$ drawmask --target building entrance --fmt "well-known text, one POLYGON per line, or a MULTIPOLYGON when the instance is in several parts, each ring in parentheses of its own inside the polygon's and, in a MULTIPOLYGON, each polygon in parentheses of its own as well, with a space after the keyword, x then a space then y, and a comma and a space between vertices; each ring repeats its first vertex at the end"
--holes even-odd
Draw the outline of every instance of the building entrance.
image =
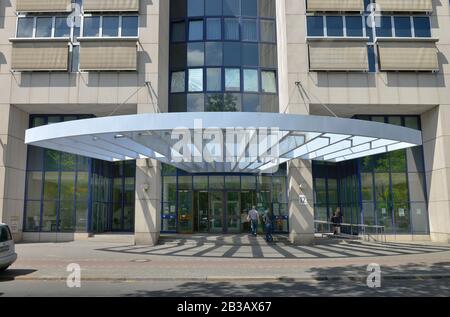
MULTIPOLYGON (((248 212, 253 206, 257 206, 258 211, 262 214, 266 210, 271 210, 271 202, 270 191, 257 193, 255 190, 243 191, 232 191, 223 190, 219 191, 179 191, 179 198, 178 233, 229 233, 229 234, 249 232, 250 228, 247 219, 248 212)), ((260 230, 262 232, 262 223, 260 230)))
MULTIPOLYGON (((231 234, 246 233, 250 231, 247 215, 252 206, 255 206, 262 215, 265 210, 271 210, 274 218, 274 232, 284 233, 288 231, 286 177, 282 175, 238 175, 234 174, 228 175, 213 174, 209 175, 193 175, 185 174, 177 175, 178 171, 169 170, 163 173, 161 221, 161 231, 165 233, 206 233, 219 234, 226 233, 231 234)), ((281 169, 280 174, 286 172, 281 169)), ((261 233, 263 227, 261 222, 261 233)))

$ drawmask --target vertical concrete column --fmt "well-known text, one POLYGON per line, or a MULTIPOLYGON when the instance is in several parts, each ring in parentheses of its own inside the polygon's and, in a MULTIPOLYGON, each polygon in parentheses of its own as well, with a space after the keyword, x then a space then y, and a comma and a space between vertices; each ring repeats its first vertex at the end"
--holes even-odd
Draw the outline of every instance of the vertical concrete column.
MULTIPOLYGON (((136 189, 135 212, 135 245, 156 245, 159 239, 161 224, 161 164, 155 160, 147 159, 143 159, 136 162, 136 189)), ((139 104, 137 108, 137 113, 151 113, 153 109, 153 104, 139 104)))
POLYGON ((430 227, 430 236, 432 241, 450 243, 450 124, 450 105, 440 105, 422 115, 422 124, 424 147, 424 154, 428 199, 428 207, 430 227))
POLYGON ((313 203, 313 183, 311 161, 295 160, 289 163, 288 170, 289 215, 289 221, 290 231, 289 238, 292 243, 304 245, 313 244, 314 240, 314 211, 312 203, 313 203), (308 202, 305 204, 300 201, 300 195, 304 195, 307 199, 308 202))
POLYGON ((28 114, 8 104, 1 104, 0 107, 0 222, 6 223, 10 226, 15 240, 19 242, 22 238, 22 230, 24 206, 26 167, 27 148, 24 142, 25 131, 28 126, 28 114))
POLYGON ((149 160, 138 160, 136 168, 136 190, 135 213, 135 245, 155 245, 158 241, 160 233, 161 224, 161 175, 160 164, 156 161, 148 159, 149 160))

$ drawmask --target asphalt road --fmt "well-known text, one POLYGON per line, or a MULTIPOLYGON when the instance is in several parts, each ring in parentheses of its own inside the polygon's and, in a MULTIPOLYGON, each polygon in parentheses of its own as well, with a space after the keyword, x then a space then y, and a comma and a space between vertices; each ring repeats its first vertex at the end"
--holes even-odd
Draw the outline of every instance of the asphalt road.
POLYGON ((261 296, 265 297, 278 296, 391 296, 450 296, 450 278, 440 278, 438 279, 399 279, 382 281, 381 287, 374 289, 367 287, 362 281, 344 281, 340 280, 334 281, 266 281, 244 282, 217 281, 213 282, 177 280, 167 281, 138 281, 134 282, 116 281, 81 281, 81 288, 68 288, 65 281, 12 281, 0 282, 0 297, 18 296, 23 297, 29 296, 50 297, 60 296, 69 297, 92 296, 137 297, 141 296, 148 297, 158 297, 213 296, 246 297, 261 296))

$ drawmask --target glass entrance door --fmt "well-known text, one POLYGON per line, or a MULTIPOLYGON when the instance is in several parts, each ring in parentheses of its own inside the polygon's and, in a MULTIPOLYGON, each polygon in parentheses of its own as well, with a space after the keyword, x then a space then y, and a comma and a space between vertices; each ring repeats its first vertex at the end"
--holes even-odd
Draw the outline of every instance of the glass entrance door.
POLYGON ((239 192, 226 192, 226 209, 227 227, 226 229, 227 233, 239 233, 241 229, 241 213, 239 192))
POLYGON ((210 221, 210 232, 213 233, 222 233, 224 228, 223 227, 223 216, 224 218, 223 209, 224 211, 223 204, 224 206, 223 192, 210 192, 210 213, 209 217, 210 221))
POLYGON ((209 212, 209 193, 205 191, 199 191, 194 193, 195 204, 194 205, 194 210, 195 226, 194 228, 195 232, 205 233, 209 232, 210 223, 209 212))
POLYGON ((192 195, 192 191, 186 191, 178 191, 178 204, 179 208, 178 215, 178 232, 183 233, 193 233, 193 216, 192 195))

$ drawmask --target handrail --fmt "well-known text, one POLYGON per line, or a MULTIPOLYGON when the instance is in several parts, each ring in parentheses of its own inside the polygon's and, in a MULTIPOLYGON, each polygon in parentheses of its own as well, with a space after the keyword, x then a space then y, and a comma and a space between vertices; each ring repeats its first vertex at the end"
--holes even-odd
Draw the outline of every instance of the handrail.
POLYGON ((324 225, 337 226, 335 225, 350 227, 351 232, 353 235, 353 227, 363 228, 362 229, 362 235, 365 236, 365 235, 369 236, 369 234, 366 234, 366 229, 369 228, 374 228, 376 231, 376 235, 382 235, 383 237, 382 242, 386 243, 387 241, 385 230, 385 226, 375 225, 358 224, 344 223, 338 223, 327 221, 318 220, 314 220, 315 225, 316 224, 320 224, 324 225))

